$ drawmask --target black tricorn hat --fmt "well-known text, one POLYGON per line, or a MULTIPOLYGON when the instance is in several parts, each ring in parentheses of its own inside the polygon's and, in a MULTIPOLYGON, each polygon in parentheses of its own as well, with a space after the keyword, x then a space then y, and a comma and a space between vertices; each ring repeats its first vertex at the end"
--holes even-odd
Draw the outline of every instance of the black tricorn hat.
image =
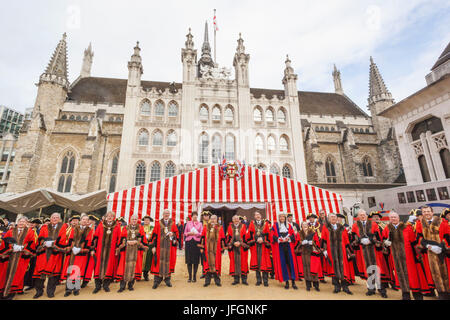
POLYGON ((412 209, 410 213, 415 215, 416 217, 418 216, 422 216, 423 214, 422 215, 422 210, 420 209, 412 209))
POLYGON ((441 216, 441 218, 445 218, 446 215, 450 213, 450 208, 446 208, 442 211, 441 216))
POLYGON ((317 215, 313 214, 315 213, 311 213, 307 215, 306 218, 308 219, 312 217, 317 219, 318 218, 317 215))
POLYGON ((143 217, 142 220, 149 219, 150 219, 151 222, 155 221, 154 220, 151 216, 147 215, 143 217))
POLYGON ((73 216, 69 218, 69 222, 70 222, 75 219, 80 220, 80 216, 78 215, 73 215, 73 216))
POLYGON ((382 214, 378 212, 374 211, 372 211, 371 213, 370 211, 369 218, 371 218, 376 215, 377 215, 381 218, 382 218, 382 214))
POLYGON ((35 218, 30 221, 32 223, 38 224, 42 224, 42 220, 38 218, 35 218))
POLYGON ((49 222, 50 222, 50 217, 49 219, 48 217, 44 219, 44 223, 49 222))
POLYGON ((211 212, 210 211, 206 211, 206 210, 202 212, 202 216, 208 215, 206 216, 211 216, 211 212))
POLYGON ((294 215, 291 213, 287 213, 287 217, 292 217, 294 215))
POLYGON ((89 217, 89 220, 99 221, 99 218, 94 215, 90 214, 92 215, 87 216, 89 217))
POLYGON ((339 218, 347 219, 346 218, 346 216, 340 213, 338 213, 335 215, 339 218))

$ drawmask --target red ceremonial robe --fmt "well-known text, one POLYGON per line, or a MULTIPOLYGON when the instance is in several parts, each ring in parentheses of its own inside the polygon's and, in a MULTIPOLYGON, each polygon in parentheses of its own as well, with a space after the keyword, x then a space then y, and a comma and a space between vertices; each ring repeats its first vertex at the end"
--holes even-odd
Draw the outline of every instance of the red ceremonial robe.
POLYGON ((270 239, 272 246, 273 263, 275 275, 275 279, 279 280, 281 282, 298 279, 298 271, 297 260, 296 256, 294 252, 295 244, 295 238, 294 231, 291 226, 287 223, 288 229, 288 235, 291 240, 288 244, 288 261, 286 261, 284 252, 282 252, 280 244, 278 242, 280 235, 279 226, 279 222, 275 222, 271 230, 270 239), (288 264, 289 265, 291 272, 289 272, 288 264))
POLYGON ((73 276, 73 279, 79 279, 83 280, 85 275, 86 265, 91 247, 93 242, 94 232, 91 228, 87 227, 82 231, 80 227, 71 228, 69 235, 67 247, 70 248, 65 258, 63 267, 61 275, 61 280, 66 280, 68 276, 73 276), (82 249, 77 255, 73 255, 72 249, 75 246, 82 249), (68 274, 68 269, 70 265, 75 266, 70 270, 70 274, 68 274))
POLYGON ((56 229, 50 224, 42 226, 40 230, 37 245, 36 254, 37 256, 35 270, 32 278, 39 278, 43 275, 54 276, 60 276, 63 264, 63 259, 65 254, 64 250, 67 244, 67 237, 66 232, 67 228, 67 224, 61 222, 56 225, 56 229), (50 248, 45 247, 43 243, 48 240, 49 241, 54 240, 53 246, 50 248))
MULTIPOLYGON (((155 223, 155 226, 152 232, 151 238, 151 242, 156 249, 156 258, 154 254, 151 268, 151 273, 154 275, 159 276, 160 272, 161 252, 161 243, 162 239, 165 235, 165 227, 163 219, 159 220, 161 221, 155 223), (156 259, 156 265, 154 262, 156 259)), ((173 239, 175 243, 171 241, 170 245, 169 254, 169 268, 168 272, 165 276, 170 276, 174 272, 176 263, 177 247, 177 241, 175 240, 179 238, 178 228, 171 218, 169 219, 168 226, 168 232, 173 232, 173 239)))
POLYGON ((35 246, 35 233, 33 229, 28 228, 24 228, 20 236, 18 234, 17 226, 16 228, 8 230, 5 234, 0 245, 0 257, 3 256, 2 270, 0 270, 0 296, 8 296, 9 294, 22 293, 24 284, 24 277, 30 261, 30 258, 34 252, 35 246), (23 250, 19 252, 13 252, 13 244, 8 241, 8 239, 14 239, 16 244, 19 245, 24 246, 23 250))
MULTIPOLYGON (((141 280, 142 270, 142 265, 143 249, 147 243, 144 229, 142 225, 137 225, 137 231, 134 239, 138 242, 135 248, 133 248, 126 244, 127 240, 131 240, 129 229, 132 225, 127 225, 129 226, 123 228, 121 234, 121 238, 119 248, 120 252, 119 257, 119 261, 116 275, 116 279, 119 280, 131 281, 130 279, 126 279, 127 265, 127 250, 136 250, 136 256, 135 261, 128 261, 128 264, 134 263, 134 280, 141 280)), ((131 255, 130 258, 135 259, 131 257, 131 255)))
POLYGON ((230 261, 230 266, 229 273, 231 276, 240 275, 235 269, 235 252, 234 254, 235 247, 233 243, 237 241, 241 242, 240 249, 240 264, 241 268, 240 273, 244 276, 248 274, 248 246, 246 243, 246 225, 240 222, 240 227, 238 226, 239 230, 239 234, 237 235, 233 233, 234 229, 233 223, 230 223, 227 230, 227 236, 226 240, 228 248, 228 252, 230 261))
POLYGON ((258 259, 257 240, 259 237, 263 238, 263 242, 261 245, 260 271, 265 272, 270 272, 272 269, 272 265, 270 259, 270 227, 267 222, 261 221, 260 233, 258 236, 258 231, 256 228, 256 221, 251 221, 248 228, 247 233, 247 243, 250 247, 251 258, 250 259, 250 270, 258 270, 258 259))
POLYGON ((210 268, 210 264, 212 259, 208 253, 209 245, 208 246, 212 225, 208 224, 203 227, 200 243, 203 248, 204 252, 202 255, 204 255, 204 258, 202 258, 203 272, 205 274, 208 272, 214 272, 220 276, 221 274, 221 270, 222 254, 224 249, 223 245, 225 241, 225 235, 223 229, 221 225, 217 224, 214 227, 215 236, 216 240, 216 252, 214 258, 214 268, 210 268))
POLYGON ((111 226, 106 225, 106 221, 101 221, 94 233, 95 249, 95 260, 94 278, 103 280, 104 279, 112 280, 115 276, 119 257, 116 253, 116 249, 119 243, 121 232, 120 222, 114 221, 111 226), (110 241, 105 248, 104 244, 109 237, 110 241))
MULTIPOLYGON (((440 234, 441 242, 442 240, 445 244, 447 248, 450 248, 450 226, 449 222, 445 219, 442 219, 442 226, 440 229, 440 234)), ((447 249, 446 259, 446 263, 449 277, 449 287, 450 285, 450 254, 448 253, 449 249, 447 249)))

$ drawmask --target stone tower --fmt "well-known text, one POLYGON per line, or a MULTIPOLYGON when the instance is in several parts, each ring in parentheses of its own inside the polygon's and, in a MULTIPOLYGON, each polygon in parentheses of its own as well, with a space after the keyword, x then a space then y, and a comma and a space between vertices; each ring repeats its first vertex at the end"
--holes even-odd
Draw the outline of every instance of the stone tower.
POLYGON ((84 54, 82 66, 81 70, 80 75, 81 78, 86 77, 90 77, 91 75, 91 69, 93 60, 94 52, 93 54, 91 43, 89 43, 89 45, 87 49, 85 49, 84 54))

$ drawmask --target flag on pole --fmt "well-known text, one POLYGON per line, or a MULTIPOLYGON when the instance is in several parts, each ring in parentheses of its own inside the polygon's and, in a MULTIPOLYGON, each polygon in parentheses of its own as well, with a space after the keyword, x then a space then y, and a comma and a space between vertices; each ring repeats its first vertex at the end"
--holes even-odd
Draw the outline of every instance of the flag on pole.
POLYGON ((217 31, 218 31, 218 28, 216 16, 216 11, 214 8, 214 16, 213 20, 214 30, 217 31))

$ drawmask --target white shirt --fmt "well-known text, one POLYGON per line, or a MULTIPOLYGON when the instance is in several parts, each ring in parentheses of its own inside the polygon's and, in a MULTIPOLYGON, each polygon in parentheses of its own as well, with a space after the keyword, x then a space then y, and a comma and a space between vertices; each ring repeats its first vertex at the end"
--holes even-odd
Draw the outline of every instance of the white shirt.
POLYGON ((338 229, 337 228, 337 224, 333 224, 331 225, 334 230, 338 229))
POLYGON ((288 233, 288 228, 284 223, 280 223, 279 230, 280 233, 288 233))

